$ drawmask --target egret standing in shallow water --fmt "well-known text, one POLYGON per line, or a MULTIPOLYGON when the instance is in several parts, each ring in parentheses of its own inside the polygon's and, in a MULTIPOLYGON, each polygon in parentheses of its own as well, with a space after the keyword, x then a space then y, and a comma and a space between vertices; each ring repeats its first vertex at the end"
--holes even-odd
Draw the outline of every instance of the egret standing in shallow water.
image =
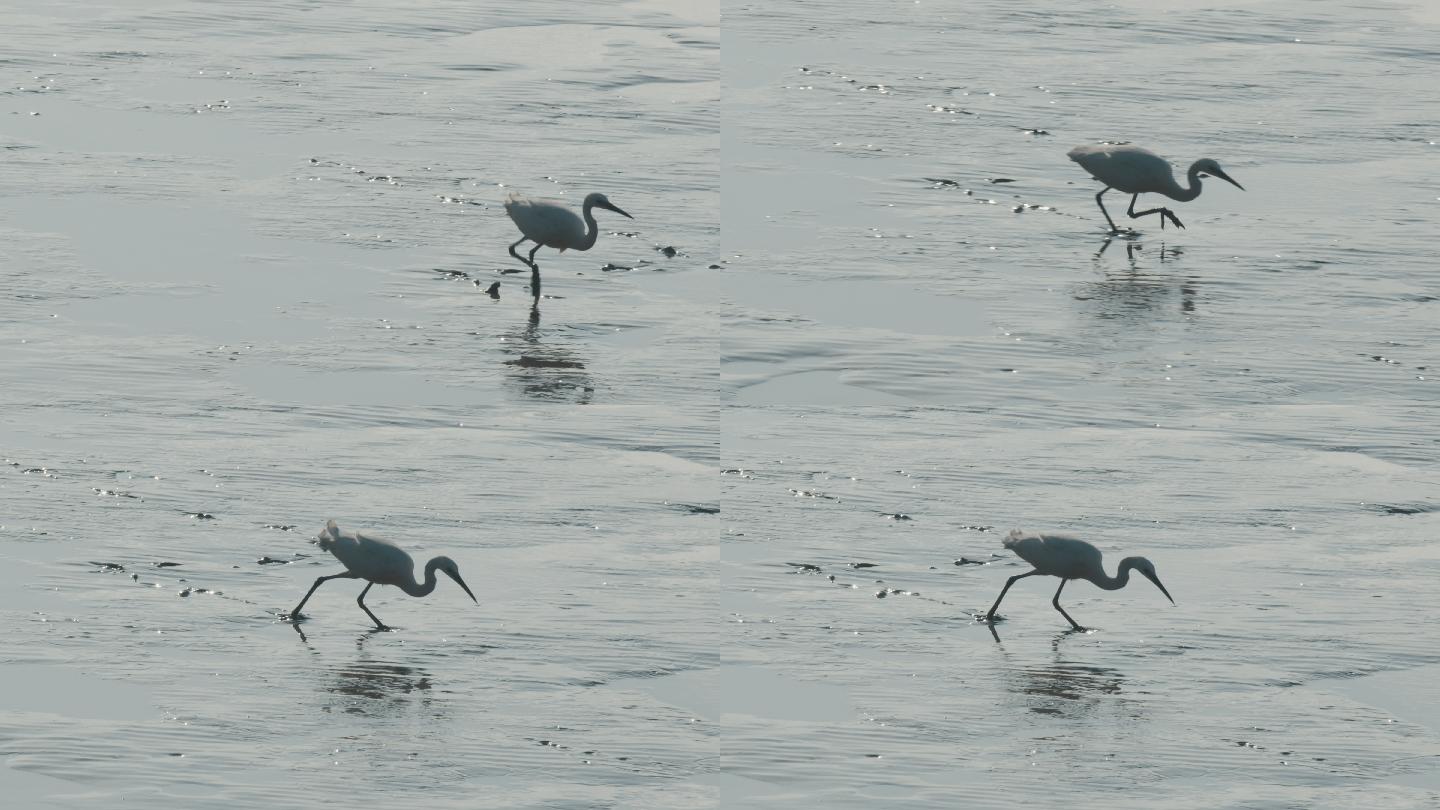
POLYGON ((375 623, 378 629, 388 629, 364 604, 364 597, 375 584, 397 586, 412 596, 421 597, 429 595, 437 585, 436 570, 442 571, 457 582, 474 601, 478 602, 461 577, 456 563, 448 557, 436 556, 426 564, 424 584, 418 583, 414 575, 414 563, 409 554, 391 542, 356 532, 342 532, 332 519, 316 540, 321 548, 329 551, 347 567, 347 572, 317 578, 314 584, 290 615, 292 621, 302 620, 301 610, 316 589, 327 580, 339 578, 364 579, 369 581, 356 602, 375 623))
POLYGON ((1059 597, 1066 583, 1073 579, 1085 579, 1105 590, 1117 590, 1128 585, 1130 569, 1137 570, 1155 584, 1174 605, 1173 599, 1158 578, 1153 564, 1145 557, 1127 557, 1120 562, 1116 576, 1111 577, 1105 573, 1102 564, 1102 553, 1092 544, 1075 538, 1051 534, 1025 533, 1013 529, 1003 542, 1004 546, 1032 565, 1035 570, 1011 577, 986 615, 986 621, 994 621, 996 611, 1009 588, 1019 579, 1036 575, 1049 575, 1061 578, 1060 586, 1057 590, 1052 604, 1076 630, 1084 630, 1060 605, 1059 597))
POLYGON ((1166 218, 1181 229, 1185 227, 1170 209, 1162 207, 1136 212, 1135 206, 1139 193, 1159 193, 1178 201, 1191 201, 1201 194, 1200 178, 1209 175, 1216 176, 1244 190, 1242 186, 1226 174, 1215 160, 1206 158, 1195 161, 1188 170, 1188 188, 1183 188, 1176 182, 1171 164, 1164 158, 1146 149, 1128 144, 1078 145, 1068 153, 1069 157, 1106 186, 1096 196, 1096 200, 1113 233, 1119 232, 1105 208, 1101 199, 1104 193, 1112 188, 1134 195, 1127 213, 1132 219, 1159 212, 1163 231, 1166 218))
POLYGON ((510 254, 530 267, 532 271, 532 292, 535 302, 539 301, 541 286, 539 269, 534 257, 541 247, 557 248, 562 252, 568 249, 585 251, 593 247, 598 236, 598 226, 592 214, 592 208, 603 208, 633 219, 628 213, 611 203, 605 195, 597 192, 585 196, 582 209, 583 221, 571 210, 556 202, 531 199, 512 193, 505 203, 505 211, 522 233, 522 238, 509 247, 510 254), (527 260, 518 254, 514 248, 528 240, 536 243, 527 260))

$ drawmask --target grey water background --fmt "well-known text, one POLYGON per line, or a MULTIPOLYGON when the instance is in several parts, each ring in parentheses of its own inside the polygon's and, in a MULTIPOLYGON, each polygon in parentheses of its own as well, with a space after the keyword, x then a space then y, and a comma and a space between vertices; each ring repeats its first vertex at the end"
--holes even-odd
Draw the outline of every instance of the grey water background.
POLYGON ((0 648, 0 784, 11 807, 321 807, 340 800, 439 807, 674 807, 713 801, 717 730, 677 674, 714 667, 717 428, 716 297, 695 278, 718 259, 719 12, 712 4, 671 0, 594 4, 196 2, 102 3, 5 3, 6 47, 0 53, 0 606, 6 629, 0 648), (277 618, 337 562, 307 541, 330 519, 398 541, 420 559, 448 553, 481 599, 477 608, 448 580, 423 601, 380 587, 367 601, 397 632, 375 634, 354 602, 359 583, 331 581, 309 603, 303 637, 277 618), (521 268, 504 251, 517 235, 499 205, 509 190, 573 202, 602 190, 636 218, 599 217, 604 234, 590 253, 541 253, 547 298, 533 320, 521 268))
MULTIPOLYGON (((1437 387, 1440 293, 1434 258, 1440 163, 1438 10, 1422 2, 817 2, 724 4, 723 271, 710 278, 722 299, 723 612, 730 628, 720 670, 687 676, 710 681, 724 725, 722 791, 728 806, 1043 806, 1165 808, 1435 807, 1440 801, 1440 654, 1437 650, 1437 387), (1074 144, 1131 139, 1185 166, 1198 157, 1215 157, 1248 191, 1210 180, 1198 200, 1172 206, 1189 229, 1162 231, 1152 216, 1134 238, 1105 239, 1093 181, 1064 155, 1074 144), (1009 593, 994 631, 974 619, 1024 565, 999 546, 1009 528, 1073 533, 1099 545, 1111 570, 1127 554, 1149 555, 1179 606, 1141 579, 1114 593, 1077 582, 1065 590, 1067 610, 1095 632, 1075 635, 1050 605, 1055 579, 1022 579, 1009 593)), ((1122 220, 1128 197, 1110 193, 1110 211, 1122 220)))

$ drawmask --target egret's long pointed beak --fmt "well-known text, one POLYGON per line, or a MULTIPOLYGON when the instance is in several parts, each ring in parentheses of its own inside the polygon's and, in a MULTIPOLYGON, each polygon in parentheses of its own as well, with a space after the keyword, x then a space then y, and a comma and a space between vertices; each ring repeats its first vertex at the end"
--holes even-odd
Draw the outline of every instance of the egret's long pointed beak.
POLYGON ((1158 577, 1142 571, 1142 573, 1156 585, 1173 605, 1175 603, 1165 587, 1160 581, 1158 577))
POLYGON ((633 220, 633 217, 617 206, 608 202, 598 203, 595 206, 611 210, 633 220))
POLYGON ((1243 190, 1245 190, 1243 186, 1232 178, 1230 177, 1222 171, 1217 169, 1210 172, 1213 175, 1222 179, 1243 190))
POLYGON ((446 570, 447 575, 451 576, 467 594, 472 600, 478 604, 478 600, 471 591, 458 573, 452 574, 446 570))

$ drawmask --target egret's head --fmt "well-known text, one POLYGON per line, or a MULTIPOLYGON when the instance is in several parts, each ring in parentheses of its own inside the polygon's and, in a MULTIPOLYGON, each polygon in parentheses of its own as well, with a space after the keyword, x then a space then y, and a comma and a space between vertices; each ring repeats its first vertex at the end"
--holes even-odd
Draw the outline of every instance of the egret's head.
POLYGON ((1122 561, 1122 567, 1126 567, 1136 570, 1156 585, 1173 605, 1175 602, 1159 579, 1154 564, 1145 557, 1130 557, 1122 561))
POLYGON ((429 567, 444 573, 457 582, 464 591, 478 604, 478 601, 461 577, 458 566, 450 557, 440 556, 432 559, 429 564, 429 567))
POLYGON ((584 208, 601 208, 615 212, 632 219, 634 218, 623 210, 609 201, 603 193, 596 192, 588 195, 584 202, 584 208))
POLYGON ((1207 158, 1196 161, 1191 168, 1201 177, 1210 176, 1214 176, 1224 180, 1241 189, 1244 190, 1243 186, 1229 176, 1223 171, 1218 163, 1212 159, 1207 158))

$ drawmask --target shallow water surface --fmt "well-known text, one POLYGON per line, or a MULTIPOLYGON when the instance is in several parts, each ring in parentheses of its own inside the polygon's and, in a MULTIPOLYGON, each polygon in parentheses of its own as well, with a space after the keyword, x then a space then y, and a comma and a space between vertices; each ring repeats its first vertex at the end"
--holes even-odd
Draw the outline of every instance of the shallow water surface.
POLYGON ((544 2, 498 11, 471 3, 39 5, 10 9, 0 76, 0 238, 8 245, 0 307, 0 606, 10 630, 0 660, 9 697, 0 716, 1 786, 26 807, 116 807, 121 801, 194 807, 329 806, 338 795, 443 807, 670 807, 713 803, 714 726, 660 683, 714 666, 717 416, 716 300, 667 279, 703 272, 718 259, 718 19, 712 6, 660 0, 584 8, 544 2), (378 634, 355 604, 358 582, 330 581, 307 604, 303 635, 277 618, 338 563, 309 542, 329 518, 399 542, 419 558, 452 555, 481 604, 446 580, 425 600, 377 587, 366 602, 397 631, 378 634), (570 201, 601 189, 637 219, 599 218, 603 234, 590 253, 541 253, 547 298, 532 315, 523 268, 504 252, 516 235, 499 204, 509 190, 570 201))
MULTIPOLYGON (((887 801, 930 807, 1431 807, 1440 801, 1440 736, 1423 707, 1438 656, 1432 638, 1440 450, 1434 427, 1440 292, 1429 245, 1440 200, 1430 179, 1440 167, 1432 82, 1438 22, 1425 4, 1256 2, 824 3, 725 6, 723 356, 723 608, 731 626, 724 667, 754 667, 789 695, 823 688, 845 698, 829 717, 773 711, 728 689, 722 791, 731 807, 868 806, 887 801), (1162 231, 1154 217, 1137 221, 1138 234, 1108 239, 1093 197, 1100 187, 1064 155, 1074 144, 1130 139, 1185 165, 1214 157, 1247 191, 1210 180, 1196 201, 1171 205, 1188 229, 1162 231), (1066 610, 1095 631, 1075 634, 1050 604, 1057 580, 1024 578, 1007 595, 995 633, 978 621, 1009 577, 1029 569, 999 544, 1010 528, 1075 534, 1100 546, 1110 569, 1131 553, 1152 558, 1177 607, 1141 577, 1116 593, 1075 582, 1063 591, 1066 610)), ((1126 196, 1110 192, 1108 209, 1125 225, 1126 196)))

